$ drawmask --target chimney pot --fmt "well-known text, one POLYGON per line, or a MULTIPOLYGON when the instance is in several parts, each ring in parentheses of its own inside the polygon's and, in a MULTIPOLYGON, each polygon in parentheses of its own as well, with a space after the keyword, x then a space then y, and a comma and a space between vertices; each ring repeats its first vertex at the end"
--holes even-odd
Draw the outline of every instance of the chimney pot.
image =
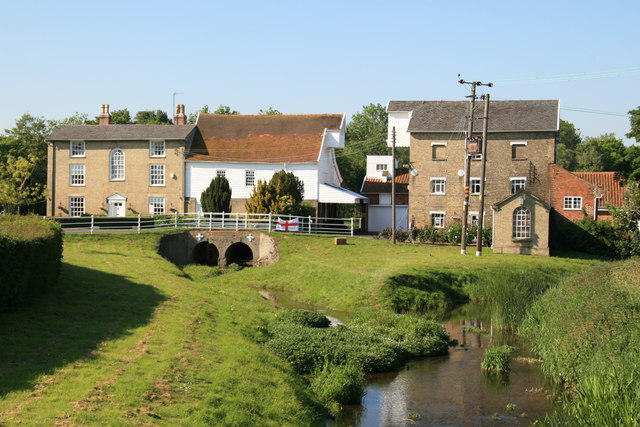
POLYGON ((109 104, 101 104, 101 113, 99 117, 99 125, 107 125, 111 124, 111 119, 109 109, 109 104))
POLYGON ((177 125, 185 125, 187 122, 187 118, 185 114, 185 108, 184 104, 177 104, 175 113, 174 118, 174 124, 177 125))

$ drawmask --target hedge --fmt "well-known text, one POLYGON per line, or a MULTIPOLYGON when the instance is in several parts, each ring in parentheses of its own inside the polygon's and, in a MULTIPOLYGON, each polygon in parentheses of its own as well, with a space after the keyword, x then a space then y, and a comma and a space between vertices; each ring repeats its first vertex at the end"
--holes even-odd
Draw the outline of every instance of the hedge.
POLYGON ((8 215, 0 217, 0 311, 4 311, 19 304, 31 299, 36 295, 50 288, 56 284, 60 272, 62 253, 62 234, 60 225, 52 221, 45 221, 36 216, 17 216, 8 215))

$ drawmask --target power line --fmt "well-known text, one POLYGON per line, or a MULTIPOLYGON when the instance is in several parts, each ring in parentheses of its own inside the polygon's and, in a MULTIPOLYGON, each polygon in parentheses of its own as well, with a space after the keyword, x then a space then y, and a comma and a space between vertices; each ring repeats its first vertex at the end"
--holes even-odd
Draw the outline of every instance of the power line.
POLYGON ((510 79, 495 80, 495 82, 501 86, 508 86, 525 84, 550 83, 565 81, 578 81, 607 78, 612 78, 640 74, 640 68, 636 67, 629 67, 620 69, 597 72, 585 73, 580 73, 562 74, 553 76, 543 77, 516 78, 510 79))

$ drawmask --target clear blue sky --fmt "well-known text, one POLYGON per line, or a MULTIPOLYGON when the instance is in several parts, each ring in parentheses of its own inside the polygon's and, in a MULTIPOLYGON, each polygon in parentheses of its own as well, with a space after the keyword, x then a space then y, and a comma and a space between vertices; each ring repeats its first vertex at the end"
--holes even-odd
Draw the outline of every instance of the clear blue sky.
POLYGON ((640 39, 637 31, 640 1, 346 1, 207 1, 125 1, 16 1, 3 4, 0 31, 2 62, 0 70, 0 129, 10 128, 24 112, 57 120, 78 112, 98 115, 100 103, 109 103, 112 109, 128 108, 132 113, 146 109, 172 110, 172 92, 181 92, 176 98, 190 113, 207 104, 215 108, 222 103, 248 115, 270 106, 287 113, 355 113, 368 103, 385 103, 390 99, 463 100, 468 90, 456 82, 458 72, 467 80, 493 81, 496 86, 489 91, 494 99, 561 99, 561 117, 575 124, 585 137, 613 131, 620 137, 630 130, 627 116, 578 112, 571 109, 584 109, 623 114, 640 105, 640 39))

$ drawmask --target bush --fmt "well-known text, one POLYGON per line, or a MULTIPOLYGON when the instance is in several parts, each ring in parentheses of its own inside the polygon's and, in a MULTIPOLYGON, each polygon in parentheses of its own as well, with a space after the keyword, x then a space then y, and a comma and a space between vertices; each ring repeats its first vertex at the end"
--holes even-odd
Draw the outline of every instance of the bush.
POLYGON ((318 328, 324 328, 329 326, 330 322, 328 318, 322 314, 315 311, 299 309, 293 309, 289 310, 286 310, 278 315, 278 320, 289 322, 303 326, 318 328))
POLYGON ((200 200, 203 212, 231 212, 231 200, 232 192, 227 179, 223 176, 218 176, 213 179, 208 187, 201 193, 200 200))
POLYGON ((62 232, 59 224, 55 222, 42 220, 38 217, 2 216, 0 220, 0 311, 3 311, 22 302, 32 299, 35 295, 49 289, 56 284, 60 272, 62 253, 62 232))
POLYGON ((341 409, 341 404, 360 404, 362 398, 364 394, 364 373, 359 367, 352 364, 337 365, 325 363, 321 369, 317 369, 314 373, 314 377, 311 382, 311 388, 320 401, 329 409, 332 415, 337 415, 341 409))
POLYGON ((510 355, 513 349, 513 348, 507 345, 490 347, 484 353, 481 364, 481 369, 488 373, 509 373, 511 360, 510 355))

